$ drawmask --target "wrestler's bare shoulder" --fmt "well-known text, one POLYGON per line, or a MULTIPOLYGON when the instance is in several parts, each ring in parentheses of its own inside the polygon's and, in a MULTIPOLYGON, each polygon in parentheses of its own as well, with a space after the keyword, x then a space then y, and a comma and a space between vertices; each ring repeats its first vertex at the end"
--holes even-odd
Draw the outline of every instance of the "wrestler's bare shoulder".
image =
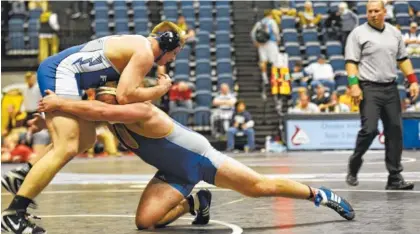
POLYGON ((150 57, 150 60, 153 61, 153 53, 150 41, 146 37, 139 35, 123 35, 119 36, 115 36, 108 38, 105 44, 105 54, 108 59, 121 71, 122 71, 135 53, 140 53, 143 55, 150 57))

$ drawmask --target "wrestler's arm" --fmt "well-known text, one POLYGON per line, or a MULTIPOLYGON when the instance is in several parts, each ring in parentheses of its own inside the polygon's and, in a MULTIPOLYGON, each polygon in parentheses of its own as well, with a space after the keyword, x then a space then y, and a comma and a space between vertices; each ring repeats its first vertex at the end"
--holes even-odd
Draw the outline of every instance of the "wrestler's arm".
POLYGON ((133 55, 121 74, 117 88, 116 98, 117 96, 118 103, 123 104, 148 101, 158 99, 166 93, 170 87, 163 85, 159 85, 152 87, 146 88, 142 87, 143 81, 147 74, 151 69, 153 65, 154 61, 154 57, 152 53, 148 51, 147 47, 142 50, 137 50, 133 55))
POLYGON ((150 103, 137 103, 122 105, 113 105, 94 100, 89 100, 83 101, 66 99, 60 98, 60 101, 58 102, 56 110, 66 112, 91 121, 104 121, 124 123, 133 123, 142 120, 150 118, 152 112, 150 103))

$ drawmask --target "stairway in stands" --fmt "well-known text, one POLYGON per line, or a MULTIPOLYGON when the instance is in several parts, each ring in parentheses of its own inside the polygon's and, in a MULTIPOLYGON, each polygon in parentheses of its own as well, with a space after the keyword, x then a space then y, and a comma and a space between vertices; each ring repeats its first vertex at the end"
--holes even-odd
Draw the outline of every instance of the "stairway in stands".
POLYGON ((268 135, 277 135, 278 131, 279 118, 275 108, 275 104, 267 87, 267 98, 265 102, 261 96, 262 85, 261 77, 261 73, 258 66, 258 53, 251 40, 250 33, 255 22, 262 19, 264 9, 273 9, 272 2, 260 1, 232 1, 233 17, 233 22, 234 42, 236 54, 237 83, 239 86, 238 99, 244 100, 247 105, 247 109, 252 115, 255 122, 256 142, 258 147, 264 147, 265 137, 268 135))

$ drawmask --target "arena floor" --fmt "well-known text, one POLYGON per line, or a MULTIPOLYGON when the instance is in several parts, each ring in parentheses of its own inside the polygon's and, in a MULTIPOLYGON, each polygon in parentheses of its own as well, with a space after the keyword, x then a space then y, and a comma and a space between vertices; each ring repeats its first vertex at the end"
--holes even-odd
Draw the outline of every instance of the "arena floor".
MULTIPOLYGON (((305 153, 232 155, 264 175, 288 177, 315 186, 323 185, 331 188, 351 202, 356 212, 355 221, 346 221, 333 211, 323 207, 318 208, 306 201, 277 198, 266 198, 254 199, 246 198, 236 192, 215 188, 206 184, 199 184, 198 187, 209 187, 213 194, 211 213, 211 221, 209 225, 200 227, 190 225, 193 216, 186 215, 166 228, 150 231, 137 231, 134 224, 134 215, 142 190, 156 170, 135 157, 129 156, 117 158, 76 159, 69 163, 42 194, 36 199, 40 208, 29 212, 42 218, 42 220, 35 220, 51 234, 67 233, 118 233, 123 234, 146 233, 198 233, 202 234, 247 233, 263 234, 286 233, 420 233, 420 152, 403 152, 404 175, 406 180, 415 181, 415 191, 391 192, 384 190, 387 175, 384 164, 384 151, 371 151, 365 157, 365 163, 359 175, 360 185, 356 188, 347 186, 344 181, 348 156, 351 152, 321 152, 305 153)), ((2 189, 2 211, 8 205, 12 196, 2 189)), ((4 164, 1 168, 3 173, 17 166, 4 164)))

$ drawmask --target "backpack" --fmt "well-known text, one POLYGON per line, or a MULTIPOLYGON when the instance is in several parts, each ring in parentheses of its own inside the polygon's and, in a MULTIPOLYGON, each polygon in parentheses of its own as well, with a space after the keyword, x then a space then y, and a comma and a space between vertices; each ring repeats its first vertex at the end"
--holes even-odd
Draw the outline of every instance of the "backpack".
POLYGON ((269 35, 267 25, 261 22, 260 21, 255 32, 255 37, 257 42, 260 43, 266 43, 270 38, 270 33, 269 35))

